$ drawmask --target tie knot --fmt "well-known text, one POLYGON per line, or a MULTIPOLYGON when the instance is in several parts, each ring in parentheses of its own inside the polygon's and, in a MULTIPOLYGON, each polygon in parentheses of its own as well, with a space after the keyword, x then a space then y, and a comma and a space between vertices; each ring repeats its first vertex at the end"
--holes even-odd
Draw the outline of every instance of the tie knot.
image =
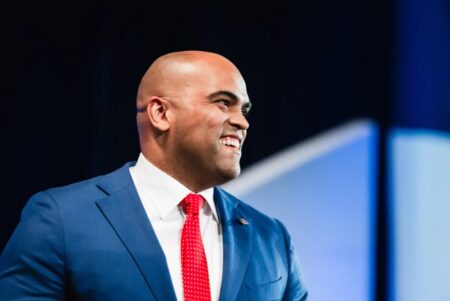
POLYGON ((200 209, 204 203, 204 199, 201 195, 190 193, 182 200, 182 205, 184 209, 186 214, 191 215, 199 215, 200 209))

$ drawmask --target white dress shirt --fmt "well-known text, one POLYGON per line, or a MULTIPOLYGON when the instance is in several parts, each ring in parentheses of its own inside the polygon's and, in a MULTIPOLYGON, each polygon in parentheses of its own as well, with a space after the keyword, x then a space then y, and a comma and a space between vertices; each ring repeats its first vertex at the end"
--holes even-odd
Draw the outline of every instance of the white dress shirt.
MULTIPOLYGON (((130 173, 144 208, 165 255, 177 300, 184 301, 181 266, 181 253, 180 249, 182 228, 184 224, 185 214, 179 204, 191 191, 176 180, 153 165, 141 153, 135 166, 130 167, 130 173)), ((213 198, 213 187, 198 193, 204 197, 206 201, 201 209, 200 216, 200 227, 208 265, 211 294, 211 300, 219 300, 223 266, 223 250, 222 233, 213 198)))

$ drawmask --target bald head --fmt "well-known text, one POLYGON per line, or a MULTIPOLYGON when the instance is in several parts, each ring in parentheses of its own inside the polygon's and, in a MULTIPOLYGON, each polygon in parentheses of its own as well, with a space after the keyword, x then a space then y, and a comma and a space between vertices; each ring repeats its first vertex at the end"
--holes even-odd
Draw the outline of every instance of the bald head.
POLYGON ((137 106, 138 110, 145 108, 146 104, 150 96, 180 96, 184 87, 189 87, 198 76, 207 76, 207 69, 222 72, 232 72, 241 75, 233 63, 226 58, 218 54, 204 51, 181 51, 167 54, 162 56, 155 60, 144 75, 139 86, 137 96, 137 106))
POLYGON ((223 183, 237 176, 240 170, 239 163, 242 145, 249 125, 245 117, 250 107, 245 83, 237 67, 223 56, 214 53, 199 51, 185 51, 167 54, 154 61, 141 80, 137 97, 137 119, 141 151, 150 162, 176 179, 194 192, 223 183))

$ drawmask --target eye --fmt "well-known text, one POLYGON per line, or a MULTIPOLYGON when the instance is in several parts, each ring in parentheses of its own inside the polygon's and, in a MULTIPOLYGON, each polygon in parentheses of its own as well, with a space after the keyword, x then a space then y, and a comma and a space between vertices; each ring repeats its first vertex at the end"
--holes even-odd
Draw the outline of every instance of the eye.
POLYGON ((243 116, 247 117, 249 114, 251 109, 251 105, 249 104, 244 104, 241 108, 241 112, 243 116))
POLYGON ((229 100, 225 99, 218 99, 216 102, 220 104, 224 105, 228 107, 229 106, 231 102, 229 100))

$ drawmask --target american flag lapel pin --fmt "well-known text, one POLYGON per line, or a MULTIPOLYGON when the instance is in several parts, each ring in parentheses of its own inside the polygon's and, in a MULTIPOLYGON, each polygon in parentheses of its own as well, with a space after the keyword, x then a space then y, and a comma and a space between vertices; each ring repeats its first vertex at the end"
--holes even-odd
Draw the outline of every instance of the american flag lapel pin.
POLYGON ((248 225, 249 223, 246 219, 242 218, 240 218, 239 217, 238 222, 243 225, 248 225))

